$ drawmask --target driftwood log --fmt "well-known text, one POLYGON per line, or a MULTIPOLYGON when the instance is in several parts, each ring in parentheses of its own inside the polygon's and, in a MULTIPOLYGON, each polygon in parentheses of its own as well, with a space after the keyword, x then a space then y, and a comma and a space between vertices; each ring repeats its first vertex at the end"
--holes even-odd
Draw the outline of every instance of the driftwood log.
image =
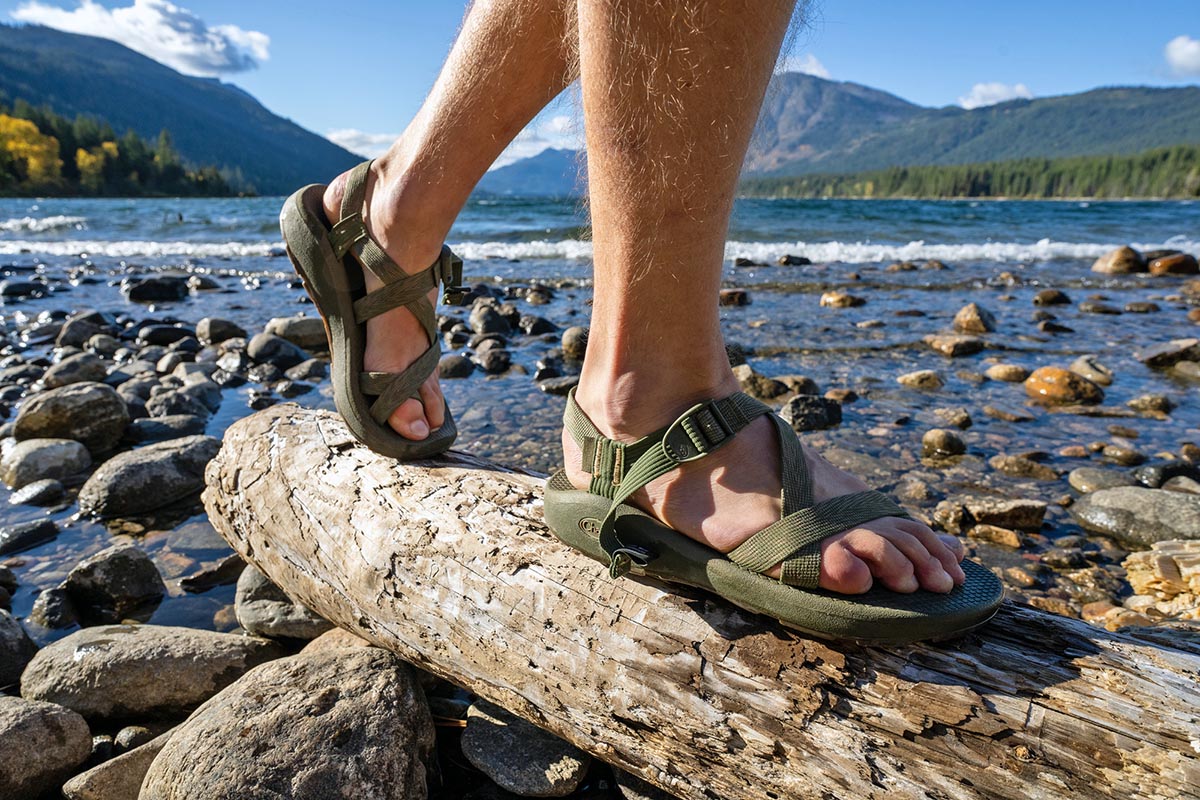
POLYGON ((1011 603, 979 633, 937 645, 869 648, 812 641, 703 593, 684 593, 655 583, 609 578, 605 569, 557 542, 541 522, 541 479, 456 452, 434 463, 399 464, 358 447, 335 415, 284 404, 246 418, 229 429, 220 455, 209 465, 204 499, 212 522, 234 547, 298 600, 334 622, 528 719, 603 759, 684 798, 1172 798, 1200 796, 1200 640, 1180 630, 1117 634, 1011 603))

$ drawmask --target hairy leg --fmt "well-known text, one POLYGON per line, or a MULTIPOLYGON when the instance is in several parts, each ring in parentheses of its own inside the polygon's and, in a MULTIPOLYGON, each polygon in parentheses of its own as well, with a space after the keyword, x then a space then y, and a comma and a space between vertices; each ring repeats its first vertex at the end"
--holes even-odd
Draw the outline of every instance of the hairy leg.
MULTIPOLYGON (((579 49, 595 252, 595 296, 588 350, 577 395, 580 406, 606 436, 631 441, 670 422, 695 402, 739 390, 724 351, 717 304, 728 222, 743 158, 793 7, 793 0, 579 0, 579 49)), ((780 481, 777 446, 771 421, 760 418, 722 449, 655 481, 632 500, 675 528, 725 553, 780 516, 780 481)), ((840 534, 824 543, 821 586, 843 592, 864 592, 875 579, 900 592, 924 588, 947 592, 961 579, 960 553, 920 524, 889 517, 840 534)), ((861 482, 810 453, 817 501, 865 488, 861 482)), ((576 443, 564 432, 565 463, 572 482, 581 489, 589 484, 576 443)))
MULTIPOLYGON (((450 228, 478 180, 521 129, 574 79, 574 8, 563 0, 474 0, 464 20, 463 26, 434 86, 415 118, 386 154, 375 161, 368 181, 365 220, 368 231, 398 265, 412 273, 433 263, 450 228)), ((366 369, 398 372, 414 361, 429 344, 416 318, 407 309, 396 309, 367 321, 366 369)), ((442 424, 444 405, 435 374, 420 388, 421 400, 408 399, 388 419, 397 433, 418 441, 442 424)), ((333 180, 324 197, 325 212, 330 221, 338 220, 346 175, 333 180)), ((380 287, 378 280, 367 274, 368 292, 380 287)))

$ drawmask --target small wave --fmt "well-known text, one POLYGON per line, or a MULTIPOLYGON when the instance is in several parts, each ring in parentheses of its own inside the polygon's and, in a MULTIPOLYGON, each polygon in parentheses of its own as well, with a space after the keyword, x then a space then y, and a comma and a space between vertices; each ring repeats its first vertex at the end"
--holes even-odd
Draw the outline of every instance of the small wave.
POLYGON ((43 218, 26 217, 12 218, 0 222, 0 231, 9 232, 41 232, 67 228, 80 230, 86 227, 87 217, 57 215, 43 218))
POLYGON ((82 254, 123 258, 139 257, 187 256, 192 257, 270 257, 282 255, 284 250, 280 242, 228 242, 224 243, 173 241, 158 242, 148 241, 103 241, 66 240, 53 242, 31 241, 0 241, 0 255, 11 255, 27 252, 38 254, 60 256, 74 256, 82 254))

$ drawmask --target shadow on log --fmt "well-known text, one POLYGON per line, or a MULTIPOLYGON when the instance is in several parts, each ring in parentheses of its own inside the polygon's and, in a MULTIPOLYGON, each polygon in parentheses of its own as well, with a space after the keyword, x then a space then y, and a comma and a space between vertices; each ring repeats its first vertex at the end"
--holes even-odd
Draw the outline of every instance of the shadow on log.
POLYGON ((1200 786, 1200 714, 1196 706, 1200 645, 1196 636, 1169 629, 1117 634, 1011 603, 986 627, 965 638, 935 645, 869 648, 813 641, 711 596, 628 579, 610 580, 604 568, 558 543, 541 522, 541 479, 456 452, 434 462, 404 464, 380 457, 357 445, 335 415, 281 404, 232 425, 220 454, 208 467, 205 502, 213 524, 237 550, 295 598, 335 623, 546 728, 580 747, 683 798, 1194 798, 1200 786))

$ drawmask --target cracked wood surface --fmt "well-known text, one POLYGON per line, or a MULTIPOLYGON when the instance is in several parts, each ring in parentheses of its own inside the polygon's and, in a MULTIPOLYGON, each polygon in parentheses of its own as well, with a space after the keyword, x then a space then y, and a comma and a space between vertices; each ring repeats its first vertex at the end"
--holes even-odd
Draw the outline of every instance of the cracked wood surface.
POLYGON ((213 524, 232 545, 295 598, 337 624, 536 723, 597 756, 689 800, 769 798, 1200 798, 1200 716, 1194 701, 1200 669, 1200 638, 1167 628, 1135 635, 1113 632, 1008 603, 993 622, 971 636, 942 644, 870 648, 813 641, 703 593, 628 579, 609 580, 605 568, 561 544, 543 527, 540 479, 457 452, 435 462, 398 463, 358 446, 335 414, 288 405, 271 408, 233 424, 208 472, 204 499, 213 524))

